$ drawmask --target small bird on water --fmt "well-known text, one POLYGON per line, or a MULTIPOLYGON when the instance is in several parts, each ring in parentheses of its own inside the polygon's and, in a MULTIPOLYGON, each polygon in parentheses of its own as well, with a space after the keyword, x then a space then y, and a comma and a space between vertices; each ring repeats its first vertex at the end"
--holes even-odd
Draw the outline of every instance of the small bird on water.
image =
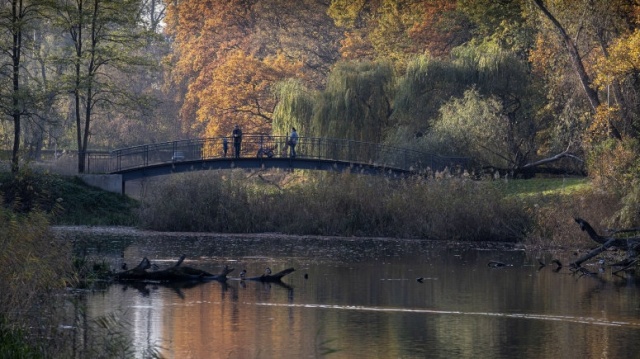
POLYGON ((243 279, 245 279, 246 275, 246 271, 247 273, 246 269, 243 269, 240 274, 240 278, 243 279))
POLYGON ((265 270, 265 274, 268 275, 270 275, 272 272, 270 268, 268 266, 265 270))

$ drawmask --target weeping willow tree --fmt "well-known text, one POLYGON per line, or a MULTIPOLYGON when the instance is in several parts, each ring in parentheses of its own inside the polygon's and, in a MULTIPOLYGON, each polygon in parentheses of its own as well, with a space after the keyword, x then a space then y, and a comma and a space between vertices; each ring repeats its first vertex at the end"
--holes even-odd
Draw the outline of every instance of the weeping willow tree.
POLYGON ((537 90, 525 62, 494 44, 485 43, 480 45, 467 45, 455 49, 449 59, 436 59, 424 56, 415 59, 408 66, 406 74, 399 80, 394 113, 392 117, 396 124, 395 131, 390 132, 385 141, 392 144, 407 138, 407 146, 424 151, 448 154, 472 156, 484 164, 504 168, 516 168, 525 166, 540 146, 536 141, 536 134, 541 128, 541 122, 536 120, 536 114, 542 106, 543 95, 537 90), (437 127, 439 134, 433 134, 437 127))
POLYGON ((509 107, 516 102, 522 103, 523 98, 529 95, 531 90, 529 73, 525 64, 511 53, 501 49, 496 45, 488 43, 477 46, 471 45, 459 47, 453 50, 450 59, 438 59, 427 56, 417 57, 409 63, 405 75, 398 80, 397 94, 394 104, 393 120, 400 126, 407 126, 417 132, 426 132, 437 117, 441 105, 454 97, 461 97, 466 90, 473 86, 484 95, 495 95, 509 107))
POLYGON ((354 140, 373 142, 380 142, 389 123, 392 107, 394 87, 394 76, 393 69, 389 63, 366 62, 362 63, 342 63, 337 65, 331 73, 325 90, 320 93, 311 123, 311 130, 315 136, 322 137, 342 138, 354 140))
POLYGON ((405 75, 398 82, 397 92, 394 104, 394 112, 392 118, 401 131, 409 130, 416 133, 429 131, 432 120, 436 118, 441 104, 447 101, 453 96, 459 96, 471 82, 461 73, 460 67, 450 61, 436 59, 428 56, 420 56, 409 62, 405 75))
POLYGON ((274 135, 285 135, 290 131, 291 127, 295 127, 299 133, 305 136, 313 136, 310 132, 310 126, 318 96, 316 91, 309 90, 302 82, 296 79, 288 79, 276 84, 274 89, 278 102, 273 113, 272 131, 274 135))
POLYGON ((309 91, 299 80, 286 80, 276 86, 277 105, 274 111, 274 120, 272 126, 274 134, 286 134, 293 125, 302 136, 346 139, 373 142, 381 142, 385 131, 390 125, 395 80, 393 68, 387 63, 364 62, 358 63, 338 63, 329 76, 326 88, 322 91, 309 91))

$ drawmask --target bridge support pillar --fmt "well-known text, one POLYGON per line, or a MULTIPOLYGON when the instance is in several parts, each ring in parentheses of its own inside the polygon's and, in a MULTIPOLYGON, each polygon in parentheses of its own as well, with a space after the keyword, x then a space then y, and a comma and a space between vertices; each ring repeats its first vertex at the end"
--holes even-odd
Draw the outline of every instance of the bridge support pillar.
POLYGON ((121 174, 80 174, 78 177, 82 179, 86 184, 96 187, 100 188, 107 191, 117 193, 124 194, 124 182, 121 174))

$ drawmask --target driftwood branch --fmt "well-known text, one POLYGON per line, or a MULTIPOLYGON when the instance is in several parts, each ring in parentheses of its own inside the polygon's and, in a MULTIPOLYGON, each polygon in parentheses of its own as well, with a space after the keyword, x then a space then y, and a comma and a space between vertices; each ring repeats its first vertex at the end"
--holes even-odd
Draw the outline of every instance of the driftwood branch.
MULTIPOLYGON (((149 282, 172 283, 197 282, 214 281, 226 282, 228 274, 235 270, 227 266, 224 267, 219 274, 214 274, 195 268, 181 265, 187 256, 182 255, 174 265, 166 269, 155 271, 148 271, 152 266, 150 262, 146 257, 133 269, 120 272, 115 275, 115 280, 125 282, 149 282)), ((294 268, 288 268, 273 274, 269 268, 263 275, 245 278, 246 271, 241 272, 241 278, 245 280, 276 283, 281 283, 281 279, 285 276, 295 271, 294 268)))
MULTIPOLYGON (((558 161, 564 158, 569 158, 581 163, 585 162, 581 158, 571 153, 568 148, 562 152, 546 158, 541 159, 537 161, 531 162, 508 169, 489 166, 483 167, 484 170, 496 171, 501 174, 509 174, 515 176, 523 176, 532 175, 536 173, 563 174, 574 172, 567 169, 559 169, 543 166, 558 161)), ((577 174, 582 174, 579 170, 577 174)))
POLYGON ((249 280, 265 282, 280 282, 283 277, 295 271, 295 269, 293 268, 288 268, 272 275, 269 270, 269 272, 259 276, 244 278, 245 280, 249 280))
POLYGON ((571 154, 567 151, 564 151, 560 153, 550 157, 546 158, 530 163, 524 165, 519 169, 526 169, 543 165, 545 164, 554 162, 566 157, 574 159, 580 162, 584 162, 581 159, 576 156, 571 154))
POLYGON ((165 282, 196 281, 210 281, 214 280, 221 281, 226 281, 227 275, 235 269, 225 266, 219 274, 214 274, 198 269, 186 266, 181 266, 186 256, 182 255, 175 265, 163 270, 149 272, 147 269, 151 268, 151 263, 146 257, 133 269, 121 272, 115 275, 115 279, 119 281, 142 281, 165 282))
MULTIPOLYGON (((628 252, 627 253, 628 257, 626 263, 638 256, 638 251, 640 248, 640 237, 618 238, 611 236, 603 236, 597 233, 593 228, 586 220, 579 218, 575 218, 576 223, 580 226, 581 230, 586 232, 592 240, 600 244, 602 246, 597 247, 570 264, 574 268, 580 267, 581 264, 606 250, 611 247, 615 247, 628 252)), ((626 232, 624 230, 618 232, 626 232)))

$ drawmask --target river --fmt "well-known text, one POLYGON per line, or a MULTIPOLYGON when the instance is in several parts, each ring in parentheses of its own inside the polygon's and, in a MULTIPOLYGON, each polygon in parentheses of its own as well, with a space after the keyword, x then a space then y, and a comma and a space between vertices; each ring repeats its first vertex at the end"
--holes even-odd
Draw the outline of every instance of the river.
POLYGON ((566 263, 574 253, 528 252, 517 246, 484 244, 480 246, 428 241, 380 239, 301 237, 271 235, 135 235, 108 233, 96 235, 76 235, 76 250, 94 259, 105 260, 116 269, 125 261, 132 268, 145 256, 161 268, 172 265, 182 253, 186 255, 185 265, 217 273, 225 264, 236 269, 224 284, 217 281, 179 286, 115 284, 83 295, 88 320, 115 314, 127 323, 126 335, 134 347, 135 357, 142 358, 154 350, 169 358, 541 358, 640 358, 640 282, 631 274, 612 275, 611 268, 596 264, 585 267, 596 274, 592 276, 574 274, 566 266, 558 270, 552 265, 540 267, 538 259, 548 264, 556 256, 566 263), (277 284, 238 280, 239 271, 246 269, 249 276, 261 275, 268 266, 275 272, 291 267, 296 269, 277 284), (493 268, 487 264, 499 260, 505 267, 493 268))

